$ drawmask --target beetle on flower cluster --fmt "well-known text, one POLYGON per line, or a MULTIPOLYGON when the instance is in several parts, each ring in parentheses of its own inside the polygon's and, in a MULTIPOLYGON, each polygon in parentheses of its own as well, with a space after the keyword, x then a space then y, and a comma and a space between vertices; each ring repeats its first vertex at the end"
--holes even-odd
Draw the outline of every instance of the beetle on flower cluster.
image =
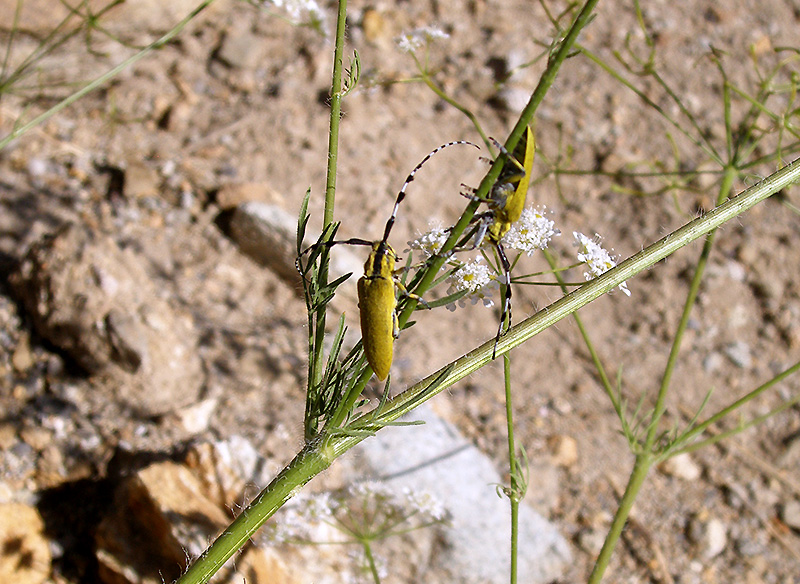
MULTIPOLYGON (((422 166, 433 156, 447 147, 460 144, 476 146, 468 141, 460 140, 441 145, 426 155, 409 174, 398 193, 393 209, 385 227, 382 239, 378 241, 370 241, 358 238, 336 241, 321 241, 302 252, 301 256, 315 249, 342 244, 371 246, 371 251, 364 267, 364 275, 358 280, 358 301, 363 348, 367 361, 378 379, 382 381, 388 377, 393 359, 393 344, 399 333, 397 313, 398 293, 427 305, 420 297, 408 291, 399 278, 395 265, 400 258, 389 243, 388 239, 395 222, 399 206, 406 196, 406 189, 422 166)), ((305 278, 305 272, 300 266, 298 257, 298 269, 305 278)))

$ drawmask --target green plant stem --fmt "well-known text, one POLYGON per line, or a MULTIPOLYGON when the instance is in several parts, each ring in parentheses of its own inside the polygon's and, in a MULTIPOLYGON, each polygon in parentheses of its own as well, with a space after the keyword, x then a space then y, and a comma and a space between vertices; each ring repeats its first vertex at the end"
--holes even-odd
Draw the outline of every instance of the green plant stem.
MULTIPOLYGON (((338 168, 338 146, 341 117, 341 106, 343 97, 342 82, 344 44, 347 0, 339 0, 338 8, 331 87, 331 107, 329 127, 328 160, 326 178, 325 200, 322 230, 323 234, 334 219, 335 194, 338 168)), ((311 410, 321 389, 321 385, 325 367, 324 350, 327 305, 323 304, 316 310, 314 321, 314 344, 309 360, 308 380, 307 385, 309 394, 306 400, 306 426, 305 435, 307 441, 311 439, 318 433, 316 425, 308 425, 311 421, 311 410)), ((319 276, 319 286, 324 287, 328 282, 327 262, 322 261, 319 276)), ((323 257, 328 253, 324 250, 323 257)))
POLYGON ((516 454, 516 449, 514 433, 510 359, 508 352, 503 355, 504 373, 505 399, 506 408, 510 483, 508 493, 511 513, 510 584, 516 584, 518 571, 518 550, 519 516, 520 487, 518 479, 519 466, 516 454))
MULTIPOLYGON (((643 92, 636 87, 610 65, 584 46, 578 45, 578 50, 612 77, 618 82, 629 89, 635 94, 649 107, 655 110, 661 117, 693 143, 702 150, 714 161, 722 167, 724 164, 720 157, 700 138, 693 135, 679 124, 677 120, 668 113, 666 109, 660 106, 643 92)), ((677 104, 681 109, 682 112, 686 109, 678 99, 677 104)), ((655 76, 654 70, 651 70, 647 73, 655 76)), ((693 117, 689 116, 690 121, 693 121, 693 117)), ((661 83, 662 87, 665 85, 661 83)))
POLYGON ((315 476, 329 467, 333 459, 325 455, 326 451, 318 449, 318 445, 308 444, 271 482, 216 540, 201 556, 197 558, 177 582, 181 584, 197 584, 206 583, 261 526, 270 517, 304 485, 315 476))
POLYGON ((372 552, 370 543, 369 539, 363 539, 361 542, 364 549, 365 556, 368 562, 373 580, 374 584, 380 584, 380 577, 373 553, 372 552))
POLYGON ((337 175, 339 130, 341 118, 341 106, 343 97, 342 86, 342 77, 347 0, 339 0, 338 7, 334 55, 331 88, 331 106, 329 130, 328 157, 328 162, 326 180, 325 203, 323 222, 323 231, 334 219, 334 209, 337 175))
POLYGON ((599 584, 619 539, 641 488, 652 464, 653 456, 648 452, 644 452, 637 458, 610 528, 595 564, 586 584, 599 584))
MULTIPOLYGON (((795 364, 760 386, 722 409, 681 436, 681 442, 685 443, 700 435, 712 425, 728 417, 745 404, 800 370, 800 361, 795 364)), ((695 451, 705 446, 714 444, 724 438, 737 434, 761 421, 770 417, 796 404, 800 399, 800 394, 773 410, 748 422, 739 424, 733 429, 719 434, 711 438, 682 447, 670 452, 671 456, 681 453, 695 451)))
MULTIPOLYGON (((674 338, 659 390, 643 449, 648 452, 652 450, 657 438, 659 430, 658 425, 666 407, 666 400, 672 376, 676 367, 683 336, 688 326, 690 315, 695 303, 709 257, 713 248, 716 230, 712 230, 708 234, 694 272, 682 313, 674 338)), ((718 205, 728 197, 737 173, 736 169, 730 166, 726 168, 718 194, 717 203, 718 205)))
MULTIPOLYGON (((473 112, 446 93, 441 88, 436 85, 426 70, 423 70, 422 76, 423 81, 438 97, 458 110, 468 117, 483 141, 488 147, 490 142, 487 136, 483 130, 477 117, 473 112)), ((417 62, 418 67, 422 70, 418 60, 417 62)))
MULTIPOLYGON (((572 316, 586 345, 593 363, 597 371, 604 389, 614 405, 619 415, 619 405, 614 393, 614 387, 611 383, 607 375, 601 360, 578 313, 576 311, 572 316)), ((558 284, 565 296, 569 292, 567 285, 561 274, 562 268, 560 268, 552 254, 546 248, 543 252, 552 272, 556 278, 558 284)))
MULTIPOLYGON (((627 521, 633 504, 653 463, 660 459, 659 453, 655 451, 657 439, 659 435, 659 423, 666 408, 666 401, 672 376, 677 365, 677 361, 684 334, 688 326, 690 316, 698 295, 707 263, 713 247, 716 229, 712 229, 706 236, 703 248, 697 263, 677 329, 673 341, 653 411, 649 422, 646 436, 641 449, 636 455, 636 461, 621 503, 616 512, 613 522, 589 579, 589 583, 600 582, 627 521)), ((728 197, 737 174, 736 168, 728 166, 725 171, 717 200, 718 205, 728 197)))
POLYGON ((0 141, 0 150, 6 147, 10 142, 53 116, 94 90, 102 86, 108 81, 152 52, 169 42, 181 32, 186 25, 211 4, 215 0, 205 0, 196 8, 167 33, 137 53, 94 80, 78 91, 68 97, 22 126, 16 128, 0 141))

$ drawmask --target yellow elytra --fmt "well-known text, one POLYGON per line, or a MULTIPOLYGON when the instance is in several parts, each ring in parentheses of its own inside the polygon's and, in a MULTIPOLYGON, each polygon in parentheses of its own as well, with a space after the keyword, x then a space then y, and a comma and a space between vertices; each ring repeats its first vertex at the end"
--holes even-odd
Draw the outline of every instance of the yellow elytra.
POLYGON ((397 256, 393 249, 384 241, 373 243, 371 253, 365 265, 365 275, 358 280, 358 295, 362 341, 366 357, 377 378, 381 381, 387 379, 393 359, 393 341, 399 334, 396 310, 397 301, 396 290, 398 284, 395 280, 394 269, 397 256))
POLYGON ((500 143, 494 142, 511 163, 505 165, 486 199, 479 199, 472 193, 462 193, 465 197, 485 203, 489 210, 474 216, 473 223, 477 225, 473 244, 468 249, 473 249, 481 245, 484 239, 488 239, 497 252, 504 274, 505 283, 503 298, 503 307, 492 357, 495 358, 497 345, 501 336, 511 327, 511 267, 502 244, 502 239, 514 223, 519 220, 525 205, 527 193, 530 183, 535 153, 535 138, 532 128, 527 125, 525 135, 518 143, 512 156, 500 143))
POLYGON ((529 187, 535 153, 535 140, 533 132, 528 125, 525 135, 520 141, 515 150, 515 156, 511 156, 502 146, 498 144, 514 166, 506 166, 490 192, 488 204, 492 215, 492 221, 488 228, 488 235, 491 241, 499 243, 504 235, 508 232, 512 224, 519 220, 525 205, 527 192, 529 187), (522 167, 516 155, 523 154, 522 167))

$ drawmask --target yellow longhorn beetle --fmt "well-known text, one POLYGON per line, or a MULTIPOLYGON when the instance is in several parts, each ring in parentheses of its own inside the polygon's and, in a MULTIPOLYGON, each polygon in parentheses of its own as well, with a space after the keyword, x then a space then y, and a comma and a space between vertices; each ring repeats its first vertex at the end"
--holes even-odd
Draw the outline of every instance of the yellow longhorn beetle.
POLYGON ((505 283, 502 301, 503 305, 500 321, 491 358, 495 359, 497 344, 501 336, 511 327, 511 267, 502 244, 502 239, 514 223, 519 220, 523 210, 531 177, 535 151, 535 140, 533 132, 528 125, 525 135, 521 138, 512 156, 503 145, 492 139, 493 143, 512 164, 504 166, 497 180, 491 189, 486 199, 476 197, 472 188, 464 186, 471 192, 461 192, 462 196, 487 204, 488 210, 474 216, 472 221, 475 226, 468 237, 474 233, 474 239, 471 246, 454 250, 461 251, 478 248, 486 238, 495 249, 500 260, 504 274, 505 283))
POLYGON ((400 258, 387 241, 395 222, 398 209, 406 194, 407 187, 414 179, 417 172, 430 158, 443 149, 453 145, 462 144, 475 145, 467 141, 460 140, 447 143, 438 147, 425 156, 409 174, 398 193, 392 212, 386 224, 382 239, 374 242, 358 238, 318 243, 302 252, 302 255, 319 246, 329 247, 337 244, 364 245, 372 248, 364 267, 364 274, 357 283, 363 349, 368 363, 379 380, 386 380, 393 360, 393 341, 399 334, 399 327, 397 317, 397 291, 428 306, 420 297, 407 291, 397 276, 395 265, 400 258))

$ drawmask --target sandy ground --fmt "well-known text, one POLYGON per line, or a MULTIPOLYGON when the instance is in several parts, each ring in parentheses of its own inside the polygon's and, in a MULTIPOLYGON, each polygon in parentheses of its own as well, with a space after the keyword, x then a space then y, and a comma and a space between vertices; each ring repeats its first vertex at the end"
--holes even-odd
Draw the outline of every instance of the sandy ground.
MULTIPOLYGON (((242 433, 274 460, 287 460, 300 443, 305 369, 304 305, 293 283, 245 257, 226 234, 228 208, 248 197, 279 205, 293 215, 310 186, 312 220, 320 220, 325 176, 331 41, 232 0, 214 6, 168 45, 0 152, 0 249, 3 377, 0 383, 3 447, 19 455, 3 467, 6 500, 105 476, 118 451, 176 453, 188 442, 242 433), (148 279, 129 300, 171 311, 170 329, 190 346, 185 385, 137 404, 143 388, 102 372, 111 355, 47 335, 11 280, 30 246, 67 225, 78 225, 109 251, 106 282, 148 279), (199 433, 188 431, 170 411, 204 399, 218 400, 213 420, 199 433), (74 430, 59 438, 46 421, 64 414, 74 430)), ((542 71, 553 29, 541 5, 522 1, 413 2, 351 5, 348 52, 359 50, 362 82, 344 102, 336 215, 343 222, 340 237, 379 238, 396 193, 411 168, 432 148, 455 139, 479 140, 466 117, 414 79, 414 61, 395 48, 394 37, 414 27, 437 24, 451 36, 431 46, 430 63, 440 87, 477 114, 488 134, 503 139, 542 71)), ((603 234, 603 244, 625 258, 713 206, 721 177, 712 163, 708 154, 585 56, 567 61, 536 117, 537 159, 529 201, 549 208, 562 233, 552 250, 565 265, 574 261, 573 231, 603 234), (634 171, 680 171, 686 175, 631 178, 620 173, 634 171)), ((653 472, 642 491, 607 580, 617 582, 800 582, 798 409, 791 408, 677 466, 653 472)), ((799 204, 796 188, 755 208, 719 232, 672 383, 664 429, 684 426, 712 389, 705 412, 713 412, 795 362, 800 348, 799 218, 781 202, 799 204)), ((574 545, 576 560, 562 581, 584 582, 632 465, 632 457, 573 320, 565 320, 512 352, 517 436, 533 466, 528 501, 558 526, 574 545)), ((611 63, 693 136, 704 138, 725 156, 722 76, 708 53, 713 46, 729 81, 752 96, 758 91, 754 59, 764 71, 779 63, 773 47, 796 46, 799 8, 783 1, 670 3, 658 0, 642 6, 644 23, 653 36, 656 68, 696 122, 695 128, 655 82, 623 71, 612 55, 628 46, 643 61, 648 50, 630 4, 601 3, 596 18, 582 35, 581 46, 611 63)), ((620 376, 627 401, 651 407, 701 246, 698 242, 628 282, 632 295, 610 294, 579 312, 610 377, 620 376)), ((0 101, 3 134, 68 93, 66 82, 91 78, 131 52, 97 31, 70 39, 0 101)), ((395 344, 394 387, 404 387, 493 336, 498 314, 479 306, 425 313, 395 344)), ((471 149, 450 148, 436 157, 417 175, 390 239, 399 250, 433 221, 451 224, 464 207, 459 184, 477 185, 486 167, 471 149)), ((433 400, 436 411, 456 425, 503 469, 506 445, 501 366, 499 360, 433 400)), ((108 31, 140 45, 166 27, 144 3, 107 14, 108 31)), ((554 287, 516 286, 513 311, 517 322, 560 296, 554 287)), ((796 377, 747 405, 743 420, 763 414, 799 392, 796 377)), ((52 23, 45 18, 18 35, 12 61, 34 46, 52 23)), ((778 167, 776 160, 750 166, 733 188, 739 190, 778 167)), ((780 143, 771 132, 745 160, 769 156, 780 143)), ((542 257, 523 259, 519 274, 547 269, 542 257)), ((737 98, 731 107, 733 123, 740 124, 746 104, 737 98)), ((351 329, 357 330, 357 308, 342 302, 351 329)), ((777 113, 784 110, 785 94, 767 102, 777 113)), ((716 432, 736 427, 737 415, 714 427, 716 432)))

